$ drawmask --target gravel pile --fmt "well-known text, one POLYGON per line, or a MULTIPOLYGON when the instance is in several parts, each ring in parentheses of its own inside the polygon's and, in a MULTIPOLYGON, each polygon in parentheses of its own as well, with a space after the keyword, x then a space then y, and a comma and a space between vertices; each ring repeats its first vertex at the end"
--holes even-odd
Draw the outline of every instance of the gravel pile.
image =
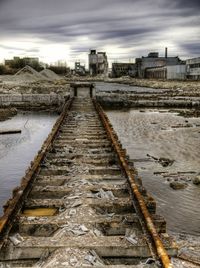
POLYGON ((52 80, 60 80, 61 79, 56 73, 49 69, 45 69, 41 71, 40 74, 46 78, 52 80))
POLYGON ((28 81, 26 82, 35 81, 40 81, 45 80, 47 79, 38 72, 31 67, 27 65, 25 67, 20 70, 15 74, 13 78, 19 80, 23 82, 28 81))
POLYGON ((12 83, 21 84, 34 82, 41 81, 48 81, 48 79, 43 76, 31 67, 27 65, 28 66, 26 66, 20 70, 14 75, 7 75, 1 76, 2 80, 2 82, 9 83, 14 84, 12 83))
POLYGON ((15 76, 20 76, 26 74, 28 74, 35 77, 36 78, 41 79, 43 78, 40 73, 39 73, 34 69, 31 67, 27 65, 24 67, 15 74, 15 76))

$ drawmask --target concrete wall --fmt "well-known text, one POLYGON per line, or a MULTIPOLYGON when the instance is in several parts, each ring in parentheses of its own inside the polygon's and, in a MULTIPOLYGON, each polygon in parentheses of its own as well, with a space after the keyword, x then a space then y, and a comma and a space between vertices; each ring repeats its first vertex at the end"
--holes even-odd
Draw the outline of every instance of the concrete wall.
POLYGON ((174 65, 170 66, 166 66, 154 68, 147 69, 146 72, 146 77, 149 78, 161 79, 176 80, 182 80, 186 79, 186 65, 174 65))
POLYGON ((167 72, 167 79, 182 80, 184 80, 186 77, 186 65, 176 65, 172 66, 166 66, 167 72))
POLYGON ((44 106, 48 107, 53 106, 59 106, 63 104, 64 102, 64 96, 56 94, 9 94, 0 94, 0 107, 6 107, 8 106, 26 108, 37 107, 44 106))

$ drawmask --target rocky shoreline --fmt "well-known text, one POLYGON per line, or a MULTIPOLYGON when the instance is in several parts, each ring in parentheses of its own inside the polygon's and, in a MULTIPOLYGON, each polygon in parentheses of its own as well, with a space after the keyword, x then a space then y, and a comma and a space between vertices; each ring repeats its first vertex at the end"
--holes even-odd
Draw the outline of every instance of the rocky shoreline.
POLYGON ((3 109, 5 108, 0 108, 0 121, 4 121, 7 120, 12 117, 16 115, 17 113, 17 109, 13 108, 7 108, 3 109))

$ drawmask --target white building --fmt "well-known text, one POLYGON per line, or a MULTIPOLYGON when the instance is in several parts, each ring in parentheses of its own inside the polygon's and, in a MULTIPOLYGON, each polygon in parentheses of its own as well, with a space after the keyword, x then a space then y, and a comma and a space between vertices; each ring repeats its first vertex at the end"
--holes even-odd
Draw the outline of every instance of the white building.
POLYGON ((151 68, 147 68, 146 72, 146 76, 147 78, 158 79, 177 80, 185 80, 186 78, 186 65, 180 64, 182 65, 178 64, 180 65, 174 65, 158 67, 151 68))
POLYGON ((188 79, 199 80, 200 78, 200 57, 196 57, 198 58, 194 58, 186 60, 186 69, 187 77, 188 79))

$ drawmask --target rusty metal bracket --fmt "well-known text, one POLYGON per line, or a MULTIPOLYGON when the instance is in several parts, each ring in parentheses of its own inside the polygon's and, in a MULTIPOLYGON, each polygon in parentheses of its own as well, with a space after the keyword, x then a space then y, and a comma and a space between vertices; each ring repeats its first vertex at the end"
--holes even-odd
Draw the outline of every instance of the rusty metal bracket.
POLYGON ((115 151, 116 151, 117 155, 118 155, 119 161, 125 173, 131 188, 132 193, 136 199, 137 201, 138 206, 143 217, 147 228, 150 235, 153 240, 157 255, 161 262, 163 267, 166 268, 171 268, 173 267, 169 257, 165 248, 160 238, 152 219, 150 214, 146 206, 144 199, 139 190, 135 180, 133 171, 130 169, 128 163, 126 159, 126 155, 119 142, 118 141, 117 136, 112 127, 107 116, 104 112, 101 106, 97 102, 94 98, 93 103, 106 130, 108 136, 111 141, 115 151))
POLYGON ((64 104, 62 112, 53 127, 51 132, 48 136, 34 160, 31 165, 26 172, 25 176, 21 179, 21 185, 14 190, 12 199, 8 200, 8 205, 5 210, 3 215, 0 219, 0 249, 5 245, 6 239, 12 227, 17 214, 23 206, 24 201, 28 195, 31 190, 31 187, 35 177, 40 167, 40 165, 44 158, 47 152, 51 146, 58 132, 60 127, 64 120, 73 102, 73 97, 64 104))

